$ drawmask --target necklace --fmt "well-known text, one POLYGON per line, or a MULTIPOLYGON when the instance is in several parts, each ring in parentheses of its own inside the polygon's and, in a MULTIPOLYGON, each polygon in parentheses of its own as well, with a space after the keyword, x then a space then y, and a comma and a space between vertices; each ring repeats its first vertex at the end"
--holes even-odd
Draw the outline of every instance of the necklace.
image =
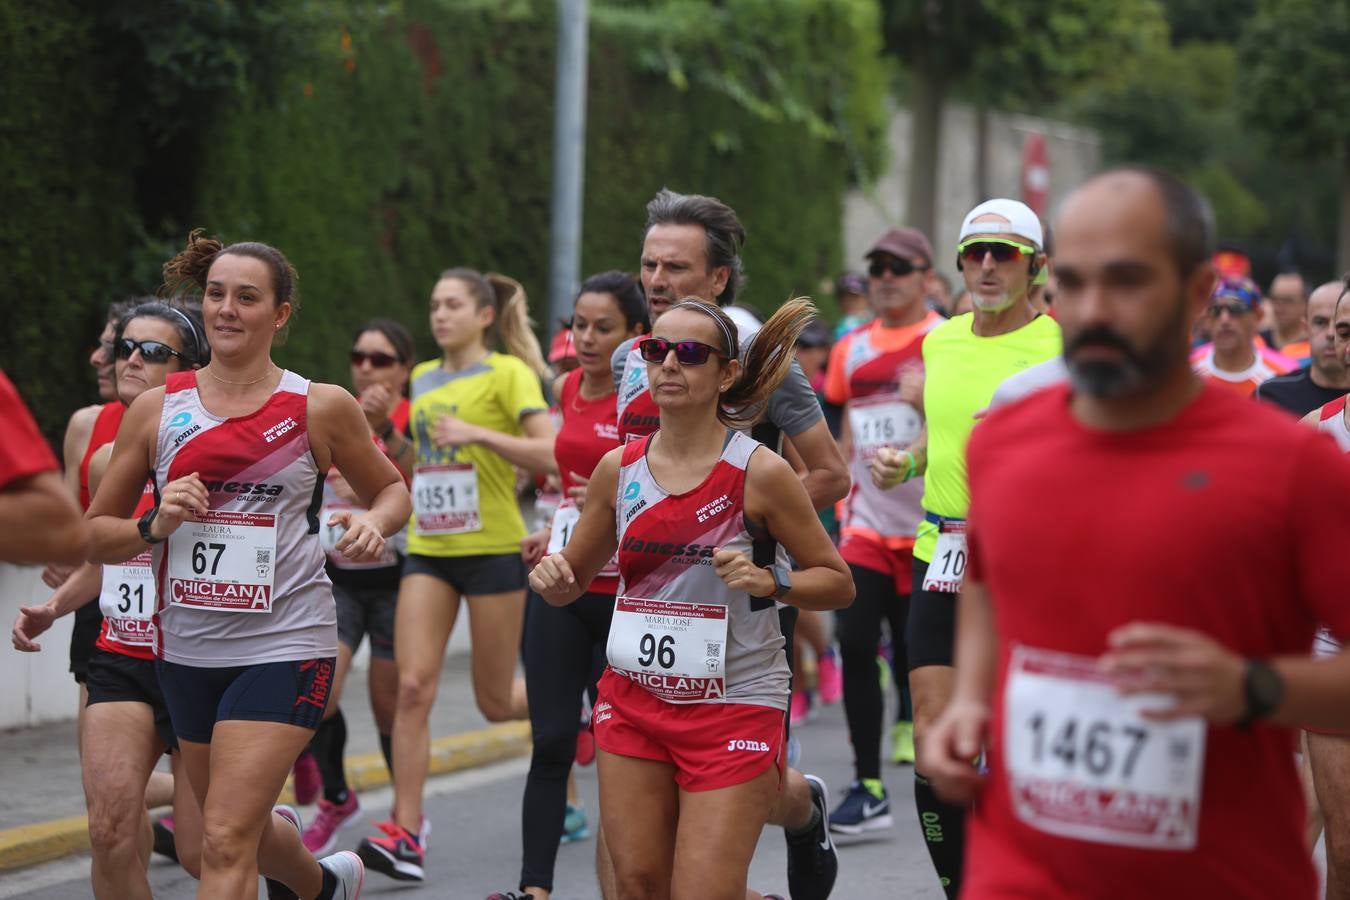
POLYGON ((261 376, 250 381, 233 381, 221 377, 208 367, 205 371, 214 379, 222 383, 238 386, 249 386, 260 382, 270 376, 273 367, 269 364, 268 370, 261 376))

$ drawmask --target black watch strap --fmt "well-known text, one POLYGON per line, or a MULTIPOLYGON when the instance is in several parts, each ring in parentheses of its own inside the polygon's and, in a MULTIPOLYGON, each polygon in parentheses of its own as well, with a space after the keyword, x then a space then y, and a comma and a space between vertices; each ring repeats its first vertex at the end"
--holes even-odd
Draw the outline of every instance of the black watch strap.
POLYGON ((1283 682, 1278 672, 1265 661, 1258 659, 1249 659, 1244 670, 1243 687, 1246 709, 1241 719, 1236 723, 1236 727, 1246 730, 1253 722, 1270 717, 1278 707, 1283 698, 1283 682))
POLYGON ((157 505, 142 515, 138 521, 138 530, 141 537, 147 544, 154 544, 163 542, 165 538, 158 538, 154 537, 151 531, 151 526, 159 510, 157 505))

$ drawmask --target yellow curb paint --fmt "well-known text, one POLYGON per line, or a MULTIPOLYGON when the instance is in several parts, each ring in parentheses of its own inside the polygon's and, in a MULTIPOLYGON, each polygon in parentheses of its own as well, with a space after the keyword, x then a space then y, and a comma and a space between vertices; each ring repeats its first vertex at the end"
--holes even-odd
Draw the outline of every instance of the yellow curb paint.
MULTIPOLYGON (((437 739, 431 743, 429 775, 443 775, 525 755, 531 751, 530 729, 528 722, 509 722, 437 739)), ((0 831, 0 872, 46 862, 89 849, 87 817, 82 815, 0 831)), ((390 779, 381 753, 371 753, 346 758, 346 768, 349 785, 359 792, 387 786, 390 779)), ((295 803, 292 783, 289 778, 277 802, 295 803)))

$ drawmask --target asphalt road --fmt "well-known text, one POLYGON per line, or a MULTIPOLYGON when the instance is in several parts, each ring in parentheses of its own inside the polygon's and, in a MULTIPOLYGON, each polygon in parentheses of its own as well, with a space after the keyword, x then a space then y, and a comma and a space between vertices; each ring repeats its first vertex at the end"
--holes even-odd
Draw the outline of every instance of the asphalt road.
MULTIPOLYGON (((479 900, 495 890, 515 889, 520 865, 520 800, 527 760, 516 760, 429 781, 427 811, 435 827, 429 843, 428 881, 417 885, 391 881, 376 873, 369 874, 362 897, 433 898, 479 900)), ((929 865, 913 810, 911 769, 887 765, 885 773, 896 824, 890 832, 840 845, 840 874, 834 897, 941 898, 943 894, 929 865)), ((801 769, 821 775, 830 787, 833 806, 851 779, 851 753, 840 707, 822 710, 796 733, 802 742, 801 769)), ((0 875, 0 898, 21 897, 36 900, 70 900, 90 897, 87 855, 0 875)), ((594 840, 560 847, 556 876, 556 900, 588 900, 599 896, 593 872, 594 840)), ((760 891, 786 894, 786 856, 781 829, 766 829, 751 867, 751 886, 760 891)), ((196 883, 169 861, 156 858, 150 870, 155 898, 192 898, 196 883)), ((367 819, 342 831, 341 847, 352 849, 373 821, 386 817, 391 794, 386 789, 361 796, 367 819)), ((595 768, 579 769, 579 786, 593 820, 597 809, 595 768)))

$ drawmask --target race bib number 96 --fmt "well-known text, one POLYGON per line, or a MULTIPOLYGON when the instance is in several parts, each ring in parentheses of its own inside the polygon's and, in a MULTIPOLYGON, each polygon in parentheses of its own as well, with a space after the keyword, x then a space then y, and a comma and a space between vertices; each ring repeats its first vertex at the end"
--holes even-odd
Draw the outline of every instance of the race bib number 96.
POLYGON ((617 596, 607 647, 607 657, 612 668, 641 685, 658 698, 673 703, 721 702, 725 696, 725 648, 727 636, 727 608, 723 605, 637 598, 617 596))
POLYGON ((1018 646, 1014 648, 1007 675, 1005 698, 1004 751, 1013 811, 1026 825, 1057 836, 1106 844, 1165 850, 1191 850, 1197 842, 1206 734, 1204 720, 1194 717, 1168 722, 1147 721, 1139 711, 1171 704, 1171 699, 1160 695, 1121 696, 1112 677, 1100 670, 1094 658, 1018 646))

